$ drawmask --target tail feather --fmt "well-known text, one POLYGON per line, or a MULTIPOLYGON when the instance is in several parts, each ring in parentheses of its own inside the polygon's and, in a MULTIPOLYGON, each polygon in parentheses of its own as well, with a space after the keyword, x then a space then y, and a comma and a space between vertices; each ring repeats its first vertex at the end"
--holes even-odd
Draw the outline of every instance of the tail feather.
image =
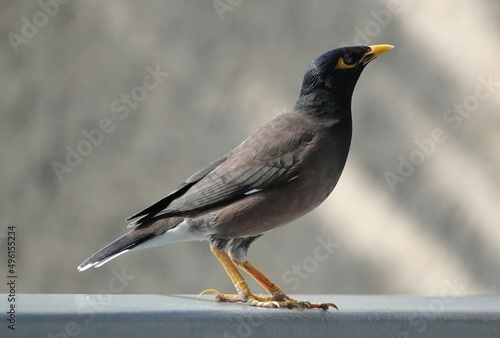
POLYGON ((94 254, 88 258, 77 267, 78 271, 83 271, 91 267, 98 267, 113 259, 152 238, 155 237, 155 233, 148 233, 140 232, 132 230, 117 239, 104 247, 94 254))
POLYGON ((168 231, 175 228, 182 222, 183 218, 168 218, 164 219, 158 220, 146 226, 137 227, 110 243, 88 258, 77 267, 78 271, 83 271, 91 267, 98 267, 126 252, 131 250, 148 241, 164 234, 168 231))

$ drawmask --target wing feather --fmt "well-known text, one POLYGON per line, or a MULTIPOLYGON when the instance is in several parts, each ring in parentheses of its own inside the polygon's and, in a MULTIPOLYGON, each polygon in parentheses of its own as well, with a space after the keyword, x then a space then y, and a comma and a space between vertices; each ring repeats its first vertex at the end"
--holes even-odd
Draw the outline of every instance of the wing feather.
POLYGON ((135 220, 131 225, 147 226, 157 219, 176 216, 193 217, 249 196, 248 191, 270 189, 295 179, 300 169, 301 154, 314 136, 305 130, 297 131, 297 121, 289 117, 284 120, 283 114, 260 129, 239 146, 225 156, 207 166, 190 177, 177 189, 161 200, 144 210, 132 216, 128 220, 135 220), (292 128, 286 124, 293 124, 292 128))

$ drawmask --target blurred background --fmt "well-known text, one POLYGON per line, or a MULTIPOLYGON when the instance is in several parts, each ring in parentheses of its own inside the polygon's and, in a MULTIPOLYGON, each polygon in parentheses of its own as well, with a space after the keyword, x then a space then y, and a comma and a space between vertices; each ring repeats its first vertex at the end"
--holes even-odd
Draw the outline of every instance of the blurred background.
MULTIPOLYGON (((200 2, 158 1, 71 1, 64 5, 49 0, 45 2, 11 1, 0 4, 0 142, 1 146, 0 197, 0 271, 6 271, 6 235, 9 224, 17 227, 18 293, 197 293, 209 287, 232 293, 233 286, 205 242, 183 243, 127 254, 99 268, 77 273, 76 267, 87 257, 126 231, 125 218, 162 198, 193 173, 230 150, 260 126, 293 105, 298 95, 304 72, 311 61, 325 51, 345 45, 389 43, 397 47, 369 65, 360 78, 353 99, 354 140, 344 173, 332 195, 314 212, 257 240, 249 252, 249 260, 289 293, 458 295, 500 293, 500 140, 500 67, 500 2, 491 0, 469 2, 389 0, 337 2, 325 1, 280 1, 266 2, 222 0, 200 2)), ((253 282, 254 293, 263 292, 253 282)))

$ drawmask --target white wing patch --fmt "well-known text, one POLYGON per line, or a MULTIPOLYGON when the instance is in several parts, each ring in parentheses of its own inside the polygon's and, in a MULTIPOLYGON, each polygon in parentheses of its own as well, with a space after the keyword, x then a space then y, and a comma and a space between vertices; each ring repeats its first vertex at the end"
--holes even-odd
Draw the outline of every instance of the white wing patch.
POLYGON ((263 190, 261 189, 253 189, 249 191, 244 193, 245 196, 246 194, 246 196, 254 194, 259 192, 263 190))

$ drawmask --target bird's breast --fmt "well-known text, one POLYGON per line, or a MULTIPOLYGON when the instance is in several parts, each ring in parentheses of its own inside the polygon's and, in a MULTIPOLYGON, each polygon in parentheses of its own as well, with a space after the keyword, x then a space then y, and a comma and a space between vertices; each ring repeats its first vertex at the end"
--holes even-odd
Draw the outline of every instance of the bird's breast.
POLYGON ((211 223, 212 231, 218 236, 228 238, 255 236, 274 229, 290 222, 310 212, 325 200, 331 193, 338 181, 345 164, 350 144, 350 126, 346 130, 345 126, 339 130, 331 130, 332 134, 327 134, 316 137, 308 144, 298 164, 297 176, 292 180, 271 189, 264 190, 249 196, 217 211, 211 223))

